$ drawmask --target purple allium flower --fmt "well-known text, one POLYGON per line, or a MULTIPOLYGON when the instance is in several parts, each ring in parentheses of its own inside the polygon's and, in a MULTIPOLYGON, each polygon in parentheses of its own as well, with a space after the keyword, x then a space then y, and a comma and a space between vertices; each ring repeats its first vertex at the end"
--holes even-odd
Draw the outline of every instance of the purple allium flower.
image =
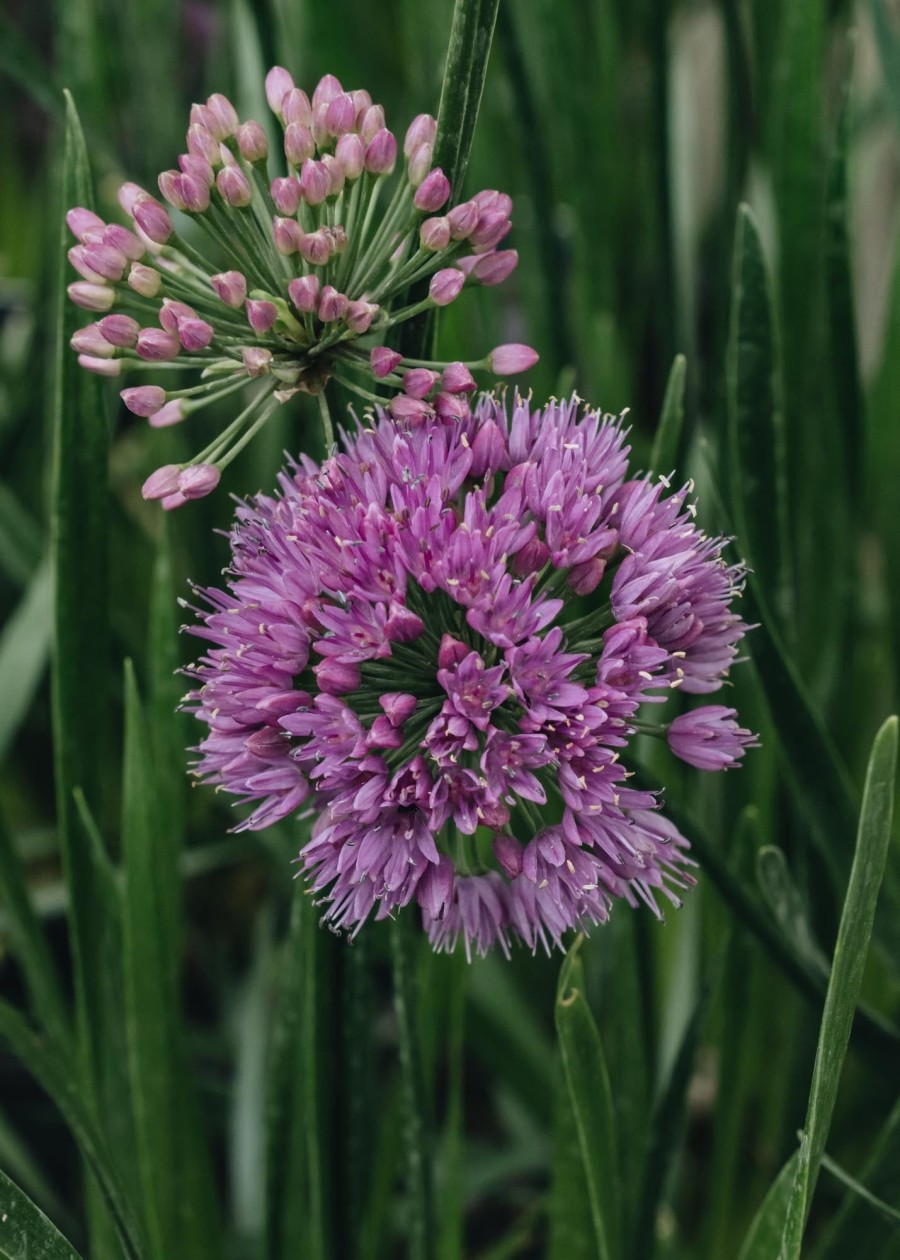
MULTIPOLYGON (((72 301, 92 313, 115 312, 72 341, 88 370, 117 374, 164 363, 169 371, 202 371, 202 381, 167 391, 161 406, 177 402, 179 419, 248 385, 255 392, 237 408, 237 418, 186 466, 227 465, 279 405, 298 392, 320 394, 332 378, 370 403, 380 382, 392 393, 409 370, 430 369, 436 383, 445 364, 380 360, 393 366, 372 373, 370 355, 399 324, 427 308, 449 304, 466 285, 498 283, 516 266, 516 251, 495 249, 510 227, 511 200, 489 189, 435 219, 453 191, 443 172, 431 165, 437 122, 419 114, 406 134, 402 169, 391 179, 399 158, 397 139, 385 126, 384 110, 365 91, 345 92, 335 76, 324 76, 311 98, 278 66, 266 76, 266 98, 284 135, 277 152, 270 151, 264 128, 252 120, 241 122, 229 99, 217 93, 191 109, 185 152, 158 180, 159 191, 173 212, 142 188, 128 182, 118 192, 132 229, 108 223, 88 209, 73 208, 66 219, 77 242, 68 255, 80 278, 68 288, 72 301), (210 241, 209 257, 184 235, 181 215, 189 215, 210 241), (401 305, 410 286, 424 284, 430 295, 421 302, 401 305)), ((509 346, 466 366, 502 374, 534 363, 533 350, 508 367, 509 346)), ((458 409, 435 385, 419 413, 452 417, 458 409)))
MULTIPOLYGON (((625 757, 643 705, 662 705, 674 690, 704 693, 719 688, 747 628, 732 607, 743 573, 723 560, 724 539, 709 539, 695 526, 687 488, 669 494, 667 482, 629 478, 627 434, 621 423, 570 400, 533 411, 527 401, 486 395, 460 419, 399 422, 380 411, 343 438, 343 449, 319 466, 304 456, 281 475, 278 496, 260 495, 237 509, 229 589, 200 591, 206 607, 191 631, 209 642, 206 654, 187 671, 197 682, 185 703, 206 726, 195 773, 255 807, 238 828, 259 829, 311 804, 318 818, 299 859, 330 924, 355 932, 368 917, 384 918, 415 900, 435 948, 452 949, 461 938, 468 955, 521 939, 529 948, 559 946, 566 931, 606 921, 613 900, 675 903, 693 881, 687 842, 660 813, 656 795, 631 787, 625 757), (592 565, 590 594, 578 594, 592 565)), ((748 743, 720 715, 714 721, 719 749, 748 743)), ((149 488, 157 496, 179 487, 177 469, 166 469, 149 488)))
POLYGON ((677 756, 694 767, 704 770, 728 769, 738 764, 746 749, 758 746, 758 742, 752 732, 738 726, 736 710, 718 705, 699 707, 675 718, 668 728, 667 739, 670 747, 677 756))

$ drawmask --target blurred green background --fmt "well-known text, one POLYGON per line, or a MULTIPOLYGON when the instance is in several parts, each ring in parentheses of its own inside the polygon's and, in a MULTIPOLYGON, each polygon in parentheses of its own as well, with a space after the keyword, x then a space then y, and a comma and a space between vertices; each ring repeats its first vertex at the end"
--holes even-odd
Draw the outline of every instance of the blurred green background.
MULTIPOLYGON (((84 1253, 103 1260, 123 1253, 72 1138, 79 1093, 144 1232, 152 1258, 239 1257, 596 1257, 582 1165, 553 1025, 558 958, 435 959, 412 933, 402 941, 412 1007, 396 1011, 388 927, 368 925, 353 946, 320 930, 292 881, 301 824, 233 837, 228 805, 210 791, 189 792, 184 749, 196 736, 174 707, 185 684, 171 673, 193 650, 175 633, 187 580, 214 582, 227 559, 228 496, 271 487, 285 451, 319 450, 315 413, 284 407, 215 495, 167 518, 139 498, 144 476, 202 444, 175 431, 153 432, 123 409, 112 384, 80 381, 68 351, 58 358, 66 89, 80 111, 100 213, 116 220, 115 190, 126 177, 150 187, 181 150, 191 101, 225 91, 243 118, 260 115, 264 69, 281 62, 309 90, 323 72, 371 92, 399 136, 416 112, 437 110, 452 9, 451 0, 271 0, 258 6, 178 0, 6 2, 0 20, 0 811, 0 985, 6 999, 35 1013, 75 1099, 66 1123, 21 1058, 0 1048, 0 1165, 84 1253), (50 671, 54 635, 64 680, 57 698, 55 778, 50 671), (69 575, 53 622, 50 568, 69 575), (74 975, 79 986, 77 1038, 67 1026, 74 975), (421 1108, 409 1107, 409 1047, 421 1108), (123 659, 132 659, 137 683, 122 684, 123 659), (408 1165, 420 1151, 428 1178, 408 1165)), ((745 616, 760 622, 727 700, 764 739, 741 773, 711 780, 644 749, 702 865, 699 887, 665 925, 623 907, 583 948, 586 984, 608 1065, 618 1136, 625 1231, 608 1260, 736 1257, 750 1222, 803 1126, 825 981, 849 867, 863 774, 876 730, 897 702, 900 587, 900 9, 888 1, 502 0, 465 190, 496 187, 512 194, 519 269, 503 287, 467 294, 441 315, 440 357, 472 359, 497 342, 528 340, 542 355, 527 381, 537 401, 573 390, 610 413, 630 408, 636 465, 695 479, 704 526, 731 534, 757 574, 745 616), (762 283, 755 222, 771 287, 762 283)), ((869 1016, 857 1021, 827 1149, 837 1164, 900 1210, 900 917, 896 833, 863 989, 869 1016)), ((806 1243, 817 1260, 900 1257, 897 1224, 826 1171, 816 1196, 806 1243)))

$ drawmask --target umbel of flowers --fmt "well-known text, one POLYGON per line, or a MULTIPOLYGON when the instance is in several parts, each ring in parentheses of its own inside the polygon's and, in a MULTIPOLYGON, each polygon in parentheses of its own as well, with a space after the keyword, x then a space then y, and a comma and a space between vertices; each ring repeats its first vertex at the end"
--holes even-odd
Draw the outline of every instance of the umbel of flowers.
POLYGON ((567 929, 604 922, 614 898, 656 906, 659 894, 677 904, 681 890, 693 883, 686 841, 660 811, 658 797, 629 784, 628 745, 638 730, 666 735, 676 755, 708 770, 733 765, 753 741, 728 708, 704 705, 666 725, 648 721, 675 691, 704 695, 720 688, 746 628, 732 606, 743 572, 722 559, 724 540, 706 537, 695 525, 687 488, 671 494, 666 481, 629 477, 627 435, 620 421, 581 408, 576 399, 533 410, 527 400, 487 397, 461 419, 399 422, 383 411, 343 438, 344 451, 317 465, 305 457, 282 474, 278 497, 260 496, 238 507, 228 588, 199 591, 206 607, 191 630, 210 645, 189 672, 197 684, 185 703, 208 728, 198 750, 197 774, 255 807, 240 827, 257 829, 311 806, 317 819, 299 859, 331 925, 355 931, 371 914, 380 919, 415 901, 435 948, 451 949, 462 936, 467 954, 520 939, 529 947, 558 945, 567 929))
POLYGON ((518 263, 516 250, 498 248, 511 227, 509 196, 488 190, 450 208, 450 181, 431 163, 437 123, 428 114, 416 117, 406 132, 399 168, 397 138, 386 128, 384 111, 365 90, 346 91, 331 74, 321 80, 311 98, 278 66, 266 76, 266 93, 282 142, 271 152, 266 130, 256 121, 240 121, 232 104, 219 93, 191 109, 186 152, 158 178, 161 195, 171 208, 194 220, 207 238, 212 254, 201 252, 160 201, 131 182, 122 186, 118 199, 132 226, 108 224, 85 207, 70 210, 67 221, 78 242, 68 254, 81 279, 68 287, 71 300, 100 318, 75 334, 72 343, 84 368, 109 376, 142 369, 201 370, 200 383, 170 390, 152 383, 123 389, 124 404, 155 426, 173 425, 209 403, 259 382, 235 419, 186 465, 161 468, 145 485, 144 494, 170 508, 212 491, 225 468, 282 402, 300 390, 319 395, 332 377, 368 402, 378 402, 378 382, 397 395, 390 407, 400 419, 432 414, 454 418, 466 411, 465 391, 476 387, 469 368, 505 375, 525 371, 538 357, 528 346, 507 345, 468 365, 406 360, 380 344, 395 326, 433 307, 447 306, 470 284, 500 284, 518 263), (423 299, 398 306, 412 286, 428 283, 423 299))

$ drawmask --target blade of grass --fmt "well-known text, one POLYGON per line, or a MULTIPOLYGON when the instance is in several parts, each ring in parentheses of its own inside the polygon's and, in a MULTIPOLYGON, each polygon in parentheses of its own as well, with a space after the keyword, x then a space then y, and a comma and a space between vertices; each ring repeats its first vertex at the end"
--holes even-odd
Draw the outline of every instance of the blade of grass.
POLYGON ((732 301, 727 370, 729 475, 732 510, 740 544, 768 594, 782 625, 790 624, 793 592, 789 546, 785 441, 775 314, 760 238, 750 207, 739 206, 734 248, 732 301))
POLYGON ((821 1166, 855 1195, 870 1209, 875 1212, 895 1229, 900 1225, 900 1211, 875 1195, 864 1185, 849 1174, 837 1163, 824 1153, 821 1160, 821 1166))
POLYGON ((895 116, 895 125, 900 130, 900 33, 893 24, 885 0, 869 0, 869 8, 879 57, 881 61, 883 80, 888 100, 895 116))
POLYGON ((669 375, 659 422, 654 436, 649 465, 653 472, 668 476, 679 464, 682 446, 687 359, 679 353, 674 359, 669 375))
POLYGON ((771 1260, 776 1254, 799 1159, 799 1152, 795 1152, 783 1167, 769 1189, 751 1225, 737 1260, 771 1260))
POLYGON ((0 818, 0 895, 15 953, 24 973, 33 1012, 51 1039, 60 1049, 71 1050, 72 1036, 68 1014, 58 975, 30 894, 22 861, 4 824, 0 818))
POLYGON ((43 542, 40 528, 21 504, 12 489, 0 482, 0 565, 10 579, 19 586, 25 586, 32 577, 40 562, 43 549, 43 542))
POLYGON ((51 608, 52 598, 50 565, 44 562, 34 575, 21 602, 6 623, 0 636, 0 693, 3 697, 3 705, 0 711, 0 764, 4 760, 43 676, 49 658, 51 639, 51 608))
POLYGON ((591 1211, 591 1201, 572 1104, 564 1074, 559 1074, 555 1088, 555 1106, 549 1204, 548 1238, 546 1260, 595 1260, 597 1255, 591 1211))
POLYGON ((393 992, 400 1061, 400 1073, 407 1166, 406 1170, 409 1211, 409 1260, 434 1260, 436 1238, 434 1225, 432 1139, 428 1127, 428 1111, 420 1047, 418 1042, 416 988, 413 977, 412 951, 414 942, 411 916, 399 915, 390 925, 394 988, 393 992))
MULTIPOLYGON (((879 1255, 893 1233, 892 1227, 882 1218, 873 1214, 862 1200, 854 1195, 848 1195, 836 1216, 827 1228, 815 1252, 816 1260, 843 1260, 847 1256, 856 1253, 865 1256, 879 1255)), ((862 1168, 858 1178, 873 1193, 880 1197, 897 1198, 897 1170, 900 1165, 900 1102, 896 1102, 879 1134, 874 1148, 862 1168)))
MULTIPOLYGON (((437 120, 433 165, 443 170, 451 185, 451 201, 459 199, 472 145, 486 74, 499 0, 455 0, 437 120)), ((404 324, 398 348, 408 357, 422 357, 434 338, 434 313, 429 311, 404 324)), ((427 296, 427 286, 423 285, 417 298, 415 288, 410 295, 411 302, 427 296)))
POLYGON ((37 1205, 50 1216, 64 1232, 75 1232, 77 1225, 73 1215, 62 1202, 56 1190, 50 1183, 32 1150, 4 1113, 0 1111, 0 1165, 28 1196, 36 1201, 37 1205))
POLYGON ((447 1106, 441 1148, 441 1174, 438 1201, 440 1223, 437 1252, 438 1260, 464 1260, 465 1217, 464 1168, 465 1161, 464 1070, 465 1027, 465 994, 467 965, 460 952, 439 961, 446 971, 447 1008, 447 1106))
POLYGON ((61 1112, 100 1188, 118 1233, 119 1242, 115 1254, 118 1260, 147 1260, 149 1254, 140 1224, 120 1183, 119 1168, 105 1142, 67 1057, 32 1030, 19 1012, 7 1002, 0 1000, 0 1035, 61 1112))
POLYGON ((622 1255, 621 1189, 615 1114, 606 1063, 598 1032, 585 996, 583 964, 579 956, 584 939, 580 934, 568 951, 560 971, 554 1014, 565 1079, 578 1137, 598 1260, 615 1260, 622 1255))
POLYGON ((817 971, 827 980, 829 970, 828 961, 816 942, 809 920, 806 906, 791 876, 784 853, 775 846, 765 846, 757 853, 757 879, 763 898, 785 938, 791 942, 797 955, 808 963, 811 970, 817 971))
POLYGON ((856 1009, 891 835, 897 756, 898 718, 892 717, 885 722, 875 738, 867 771, 854 860, 844 904, 821 1025, 805 1125, 801 1137, 798 1161, 784 1226, 778 1260, 798 1260, 806 1224, 824 1152, 856 1009))
POLYGON ((40 1209, 0 1170, 0 1256, 10 1260, 79 1260, 78 1254, 40 1209))

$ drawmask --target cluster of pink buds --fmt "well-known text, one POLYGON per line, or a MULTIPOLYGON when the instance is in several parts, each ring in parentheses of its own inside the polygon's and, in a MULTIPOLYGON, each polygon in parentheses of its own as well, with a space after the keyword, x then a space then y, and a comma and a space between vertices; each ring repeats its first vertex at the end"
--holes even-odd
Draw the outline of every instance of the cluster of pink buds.
POLYGON ((68 256, 81 278, 67 290, 73 302, 100 317, 72 337, 82 367, 109 377, 141 368, 200 371, 200 383, 172 391, 151 383, 122 390, 125 406, 157 427, 177 423, 202 407, 251 385, 252 394, 235 419, 186 465, 161 468, 145 484, 144 493, 169 508, 212 491, 221 473, 281 403, 299 391, 320 395, 328 439, 331 431, 322 392, 332 378, 367 403, 385 403, 377 387, 402 389, 394 415, 459 414, 460 400, 474 385, 470 368, 505 375, 527 370, 538 356, 526 346, 503 346, 467 365, 403 360, 382 344, 395 326, 427 310, 451 304, 465 286, 500 284, 517 265, 517 251, 498 248, 510 229, 511 198, 489 190, 451 207, 451 185, 442 170, 431 165, 437 123, 428 114, 416 117, 406 132, 400 172, 396 138, 385 126, 384 110, 363 90, 348 92, 330 74, 320 81, 311 98, 278 66, 266 78, 266 97, 282 133, 277 155, 259 122, 241 122, 232 104, 219 93, 191 109, 186 152, 158 181, 162 197, 182 218, 135 184, 123 184, 118 199, 132 226, 109 224, 84 207, 70 210, 67 221, 78 242, 68 256), (191 218, 207 237, 214 263, 198 248, 191 218), (427 297, 399 306, 411 287, 427 283, 427 297))

